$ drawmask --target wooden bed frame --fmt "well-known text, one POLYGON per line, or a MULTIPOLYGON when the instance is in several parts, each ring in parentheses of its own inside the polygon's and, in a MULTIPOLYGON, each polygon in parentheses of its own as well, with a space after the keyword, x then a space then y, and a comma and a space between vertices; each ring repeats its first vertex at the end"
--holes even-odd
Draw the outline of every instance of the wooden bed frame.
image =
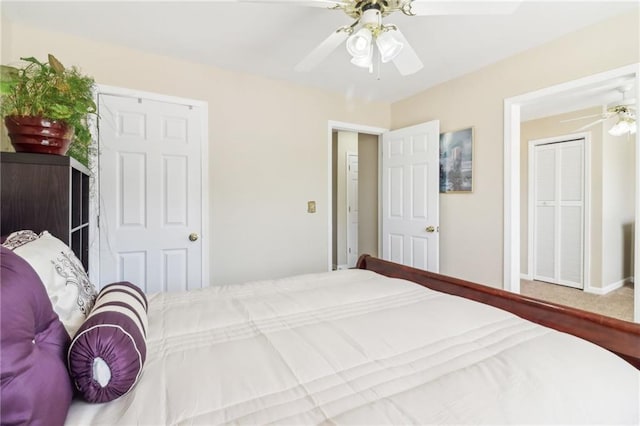
POLYGON ((390 277, 408 280, 434 290, 470 299, 508 311, 530 321, 588 340, 620 356, 640 370, 640 324, 625 321, 528 297, 502 290, 382 260, 364 254, 358 260, 357 268, 368 270, 390 277))

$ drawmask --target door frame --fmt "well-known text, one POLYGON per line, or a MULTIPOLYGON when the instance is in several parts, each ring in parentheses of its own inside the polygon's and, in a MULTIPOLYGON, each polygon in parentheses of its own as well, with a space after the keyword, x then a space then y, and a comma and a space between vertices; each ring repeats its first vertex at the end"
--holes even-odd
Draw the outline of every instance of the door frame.
POLYGON ((381 135, 390 129, 352 123, 330 120, 329 119, 327 129, 327 150, 328 154, 327 158, 328 170, 327 186, 328 190, 327 204, 328 242, 327 270, 332 271, 333 238, 332 231, 333 222, 332 217, 333 205, 332 196, 333 192, 332 187, 333 182, 332 171, 332 162, 333 140, 332 135, 333 131, 343 131, 359 133, 364 133, 378 136, 378 233, 378 250, 381 254, 380 240, 381 230, 380 212, 381 208, 381 151, 382 147, 381 142, 381 135))
MULTIPOLYGON (((210 271, 209 258, 210 246, 209 199, 209 186, 208 171, 209 157, 208 102, 157 93, 101 84, 96 84, 94 91, 94 102, 98 105, 98 95, 108 95, 125 97, 142 98, 155 101, 178 104, 196 107, 200 111, 201 133, 202 137, 201 142, 201 233, 207 242, 202 244, 201 261, 202 287, 210 286, 210 271)), ((98 117, 91 119, 90 125, 93 140, 97 149, 90 153, 89 162, 91 172, 89 205, 90 213, 90 226, 89 231, 91 235, 89 249, 89 275, 94 282, 100 282, 99 274, 100 268, 99 262, 100 236, 98 224, 99 210, 99 175, 100 166, 98 117)))
POLYGON ((534 160, 533 156, 535 147, 541 145, 560 143, 584 139, 583 164, 583 227, 582 231, 583 237, 582 257, 583 261, 582 270, 582 283, 584 292, 593 292, 590 285, 591 235, 590 231, 591 225, 591 132, 577 133, 532 140, 528 141, 528 202, 527 233, 528 237, 527 242, 527 274, 522 274, 522 277, 532 281, 533 278, 534 236, 534 206, 532 202, 534 195, 533 164, 534 160))
MULTIPOLYGON (((503 289, 517 293, 520 292, 520 142, 520 129, 521 107, 528 105, 549 97, 558 96, 568 91, 586 87, 619 77, 634 75, 635 85, 636 111, 640 111, 640 63, 636 63, 520 95, 504 99, 504 126, 503 130, 504 138, 503 156, 504 164, 504 193, 503 272, 503 289)), ((634 282, 640 282, 640 228, 640 188, 640 149, 636 149, 636 184, 634 246, 634 282)), ((636 284, 634 292, 634 322, 640 322, 640 286, 636 284)), ((636 133, 636 146, 640 137, 640 133, 636 133)))

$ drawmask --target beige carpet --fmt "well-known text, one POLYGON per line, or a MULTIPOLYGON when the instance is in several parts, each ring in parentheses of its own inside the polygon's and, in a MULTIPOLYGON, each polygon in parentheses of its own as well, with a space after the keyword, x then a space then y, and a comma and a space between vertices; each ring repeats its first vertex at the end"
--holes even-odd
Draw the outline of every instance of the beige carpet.
POLYGON ((535 281, 521 280, 521 294, 539 299, 556 303, 629 321, 633 321, 633 299, 634 291, 633 284, 628 283, 624 286, 605 295, 597 295, 584 292, 581 290, 539 281, 535 281))

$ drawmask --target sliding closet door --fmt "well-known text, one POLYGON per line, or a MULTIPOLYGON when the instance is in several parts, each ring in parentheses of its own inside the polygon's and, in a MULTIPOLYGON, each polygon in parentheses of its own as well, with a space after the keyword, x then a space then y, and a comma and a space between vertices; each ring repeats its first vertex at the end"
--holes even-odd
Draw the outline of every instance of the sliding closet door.
POLYGON ((584 139, 570 141, 535 146, 533 150, 533 207, 534 238, 533 275, 534 279, 583 289, 584 217, 584 139))

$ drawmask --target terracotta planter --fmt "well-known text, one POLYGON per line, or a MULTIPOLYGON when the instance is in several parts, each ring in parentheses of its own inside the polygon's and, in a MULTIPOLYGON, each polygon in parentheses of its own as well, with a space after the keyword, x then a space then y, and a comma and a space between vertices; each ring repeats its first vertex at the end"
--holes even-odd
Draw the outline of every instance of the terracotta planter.
POLYGON ((5 118, 5 122, 12 145, 17 152, 45 153, 50 154, 65 155, 73 139, 74 133, 74 129, 70 127, 64 122, 56 120, 50 120, 42 117, 22 116, 9 116, 5 118))

